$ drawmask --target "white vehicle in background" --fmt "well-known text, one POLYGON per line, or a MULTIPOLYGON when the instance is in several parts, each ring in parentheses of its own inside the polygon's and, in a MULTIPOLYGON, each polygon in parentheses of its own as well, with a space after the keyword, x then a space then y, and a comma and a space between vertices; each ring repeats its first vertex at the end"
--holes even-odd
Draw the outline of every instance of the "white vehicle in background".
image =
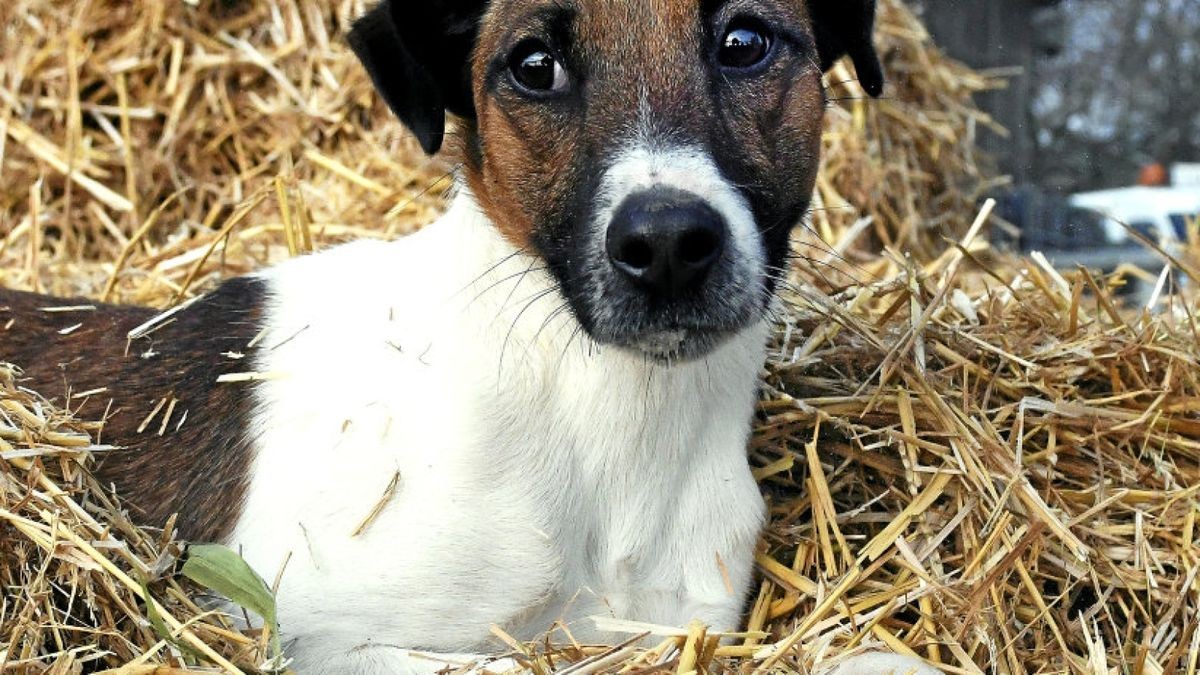
POLYGON ((1131 239, 1125 225, 1133 228, 1166 245, 1170 245, 1186 237, 1185 224, 1200 217, 1200 185, 1192 186, 1158 187, 1132 187, 1075 194, 1068 200, 1071 206, 1096 212, 1104 216, 1105 239, 1112 244, 1125 244, 1131 239))

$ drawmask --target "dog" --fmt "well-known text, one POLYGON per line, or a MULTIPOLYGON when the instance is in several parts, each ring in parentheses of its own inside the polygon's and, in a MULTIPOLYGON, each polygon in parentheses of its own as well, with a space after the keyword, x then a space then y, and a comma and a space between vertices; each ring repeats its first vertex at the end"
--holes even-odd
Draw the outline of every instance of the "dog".
MULTIPOLYGON (((848 53, 865 91, 878 97, 884 82, 872 41, 874 0, 383 0, 356 23, 348 39, 383 98, 431 156, 452 136, 462 163, 457 194, 445 216, 404 240, 348 244, 228 281, 196 300, 161 314, 145 308, 96 304, 72 314, 64 332, 64 313, 45 309, 88 303, 0 291, 0 358, 24 368, 25 386, 64 394, 81 416, 104 416, 103 441, 123 449, 99 456, 95 473, 123 496, 138 521, 160 527, 174 514, 182 538, 227 543, 268 579, 281 572, 277 616, 295 667, 301 673, 424 673, 498 650, 490 627, 530 640, 560 621, 583 643, 624 641, 588 620, 598 615, 678 627, 696 619, 718 630, 737 630, 752 581, 753 555, 766 512, 745 453, 775 289, 787 266, 790 230, 806 216, 815 180, 825 99, 821 74, 848 53)), ((842 672, 935 672, 914 659, 871 654, 845 663, 842 672)))

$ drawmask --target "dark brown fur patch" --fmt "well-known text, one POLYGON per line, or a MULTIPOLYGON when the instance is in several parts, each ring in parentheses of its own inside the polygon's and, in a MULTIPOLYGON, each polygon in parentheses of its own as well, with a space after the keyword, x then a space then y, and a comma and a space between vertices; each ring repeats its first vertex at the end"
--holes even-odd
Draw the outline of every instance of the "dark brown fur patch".
POLYGON ((177 527, 186 540, 219 541, 228 535, 240 512, 253 459, 247 429, 253 405, 249 384, 218 384, 219 375, 251 370, 249 344, 260 330, 264 290, 260 281, 244 277, 230 281, 160 324, 146 336, 129 342, 126 334, 158 314, 148 308, 106 305, 0 290, 0 358, 24 370, 21 385, 35 390, 85 419, 104 419, 101 442, 122 449, 97 454, 96 475, 104 484, 113 484, 137 523, 162 527, 173 513, 178 513, 177 527), (71 306, 93 306, 94 310, 46 311, 71 306))

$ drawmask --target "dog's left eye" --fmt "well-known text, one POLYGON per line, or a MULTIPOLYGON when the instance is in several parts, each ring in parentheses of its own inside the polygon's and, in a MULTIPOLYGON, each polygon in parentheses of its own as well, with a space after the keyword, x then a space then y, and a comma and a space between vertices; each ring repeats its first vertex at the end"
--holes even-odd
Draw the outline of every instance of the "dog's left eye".
POLYGON ((549 47, 537 40, 530 40, 522 43, 514 50, 510 58, 509 67, 513 77, 520 86, 530 91, 542 93, 561 92, 566 90, 570 84, 568 75, 566 70, 550 51, 549 47))
POLYGON ((727 68, 738 69, 750 68, 764 61, 770 52, 772 37, 768 28, 759 21, 752 19, 737 19, 732 22, 727 29, 718 50, 718 59, 721 65, 727 68))

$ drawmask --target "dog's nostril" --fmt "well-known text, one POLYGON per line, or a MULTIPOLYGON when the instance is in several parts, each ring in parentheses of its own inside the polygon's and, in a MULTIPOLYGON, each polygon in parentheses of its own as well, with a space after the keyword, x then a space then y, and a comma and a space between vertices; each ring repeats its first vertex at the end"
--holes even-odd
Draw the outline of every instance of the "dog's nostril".
POLYGON ((617 255, 618 261, 636 270, 648 269, 654 263, 654 250, 650 243, 640 238, 635 238, 625 242, 621 245, 617 255))
POLYGON ((606 250, 614 267, 619 274, 642 289, 662 298, 675 297, 699 288, 720 258, 728 236, 727 227, 721 215, 700 196, 665 186, 630 195, 623 201, 610 221, 606 235, 606 250))
POLYGON ((678 242, 677 255, 682 262, 689 265, 699 265, 709 262, 719 251, 721 243, 716 233, 708 229, 693 229, 682 236, 678 242))

